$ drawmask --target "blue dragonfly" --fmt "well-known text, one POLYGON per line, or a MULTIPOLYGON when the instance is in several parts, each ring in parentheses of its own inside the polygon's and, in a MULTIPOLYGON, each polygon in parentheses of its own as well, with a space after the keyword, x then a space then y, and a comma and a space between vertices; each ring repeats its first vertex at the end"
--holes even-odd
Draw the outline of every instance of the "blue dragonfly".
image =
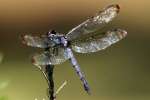
POLYGON ((118 14, 120 9, 119 5, 115 4, 111 5, 109 5, 109 6, 100 11, 96 14, 74 28, 69 31, 66 35, 59 33, 53 30, 49 32, 46 34, 40 36, 26 35, 23 36, 23 43, 27 45, 28 46, 42 48, 44 49, 48 48, 48 51, 44 51, 41 53, 35 54, 32 59, 34 65, 40 66, 51 65, 55 65, 60 64, 66 61, 66 60, 70 60, 71 63, 82 83, 84 88, 87 93, 90 93, 90 89, 87 81, 84 74, 81 70, 79 65, 73 53, 73 51, 77 52, 78 53, 90 53, 99 51, 104 49, 119 41, 125 37, 126 37, 127 33, 125 30, 121 29, 116 29, 103 32, 100 31, 103 27, 113 20, 118 14))

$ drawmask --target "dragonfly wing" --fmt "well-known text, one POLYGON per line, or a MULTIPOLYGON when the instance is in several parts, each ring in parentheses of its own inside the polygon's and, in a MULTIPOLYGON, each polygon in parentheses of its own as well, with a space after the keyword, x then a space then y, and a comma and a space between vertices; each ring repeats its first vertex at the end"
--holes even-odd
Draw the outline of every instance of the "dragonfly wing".
POLYGON ((45 36, 40 36, 42 37, 36 36, 28 35, 24 35, 22 36, 23 40, 22 42, 28 46, 36 47, 41 48, 47 48, 49 44, 48 42, 49 42, 48 38, 45 36))
POLYGON ((100 29, 115 18, 116 17, 118 13, 120 8, 119 5, 111 5, 107 7, 106 8, 99 12, 94 16, 88 19, 79 25, 68 32, 68 34, 66 34, 66 36, 69 41, 73 41, 84 36, 85 38, 85 34, 87 36, 88 34, 89 36, 91 32, 92 33, 100 29))
POLYGON ((39 66, 46 65, 55 65, 65 62, 68 58, 69 60, 69 57, 65 48, 55 48, 52 50, 51 48, 49 52, 44 52, 40 54, 37 54, 33 56, 32 61, 34 65, 39 65, 37 66, 41 65, 39 66))
POLYGON ((96 52, 100 50, 104 49, 115 43, 124 38, 127 34, 128 33, 124 30, 120 29, 115 29, 117 30, 107 31, 106 33, 103 37, 99 36, 101 37, 97 36, 94 36, 90 38, 85 41, 80 43, 81 42, 77 42, 72 44, 72 48, 75 52, 82 53, 87 53, 96 52))

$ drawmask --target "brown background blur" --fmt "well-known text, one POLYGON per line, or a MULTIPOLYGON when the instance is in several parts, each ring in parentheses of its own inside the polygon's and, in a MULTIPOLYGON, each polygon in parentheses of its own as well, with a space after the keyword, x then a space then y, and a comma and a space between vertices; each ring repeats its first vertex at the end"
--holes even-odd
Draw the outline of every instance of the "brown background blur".
POLYGON ((42 100, 42 98, 46 98, 46 91, 47 85, 45 80, 40 71, 31 64, 30 58, 34 53, 39 51, 38 49, 27 47, 21 44, 21 39, 18 37, 22 34, 43 34, 49 30, 54 29, 65 34, 71 29, 88 18, 90 16, 94 14, 101 9, 111 4, 119 4, 121 7, 121 11, 118 17, 111 23, 106 27, 108 30, 114 28, 122 28, 128 31, 128 35, 125 39, 103 51, 91 54, 75 54, 80 65, 86 76, 91 88, 92 95, 90 96, 85 93, 81 85, 80 81, 77 77, 71 66, 69 61, 55 67, 55 80, 56 88, 58 88, 64 80, 68 80, 68 85, 62 90, 58 96, 57 100, 150 100, 150 43, 150 1, 148 0, 0 0, 0 50, 4 55, 3 61, 0 65, 0 100, 34 100, 36 97, 38 100, 42 100))

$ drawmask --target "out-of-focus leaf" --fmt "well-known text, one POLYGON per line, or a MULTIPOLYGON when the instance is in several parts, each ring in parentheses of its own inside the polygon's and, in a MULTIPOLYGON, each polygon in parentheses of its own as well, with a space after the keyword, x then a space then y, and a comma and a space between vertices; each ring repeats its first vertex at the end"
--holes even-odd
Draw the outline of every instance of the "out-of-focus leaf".
POLYGON ((8 97, 6 96, 0 96, 0 100, 8 100, 8 97))
POLYGON ((9 81, 0 81, 0 90, 1 90, 7 87, 9 83, 9 81))

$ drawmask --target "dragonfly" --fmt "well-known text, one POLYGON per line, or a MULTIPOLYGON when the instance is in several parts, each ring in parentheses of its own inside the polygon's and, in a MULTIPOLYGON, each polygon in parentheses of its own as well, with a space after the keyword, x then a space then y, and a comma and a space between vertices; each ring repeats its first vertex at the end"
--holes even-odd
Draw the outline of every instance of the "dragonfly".
POLYGON ((40 53, 35 54, 32 59, 33 64, 38 66, 53 65, 57 65, 62 63, 68 60, 70 61, 73 67, 81 81, 85 90, 88 93, 90 93, 90 88, 84 74, 81 70, 79 65, 73 53, 73 51, 79 53, 91 53, 106 49, 106 48, 119 41, 123 39, 127 35, 127 31, 119 28, 110 30, 104 32, 100 31, 101 29, 102 31, 103 27, 113 20, 118 14, 120 10, 120 6, 117 4, 113 4, 104 8, 93 16, 89 18, 82 23, 78 25, 72 29, 66 34, 59 33, 54 30, 50 31, 45 34, 38 36, 27 34, 23 36, 23 43, 27 45, 28 46, 46 49, 47 47, 48 51, 44 51, 40 53))

